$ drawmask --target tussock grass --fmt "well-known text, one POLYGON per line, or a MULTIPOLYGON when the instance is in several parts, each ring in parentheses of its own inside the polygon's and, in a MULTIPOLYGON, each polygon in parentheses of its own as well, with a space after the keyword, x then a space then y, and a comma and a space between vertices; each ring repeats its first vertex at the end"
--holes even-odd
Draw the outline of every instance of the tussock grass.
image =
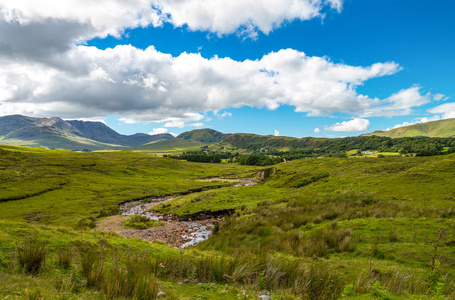
POLYGON ((145 229, 158 226, 162 226, 165 224, 162 222, 149 219, 145 216, 135 214, 128 217, 128 219, 122 222, 124 227, 127 228, 141 229, 145 229))
POLYGON ((29 237, 27 241, 16 247, 16 255, 18 262, 19 266, 27 273, 32 275, 38 273, 45 262, 46 256, 46 245, 35 238, 29 237))

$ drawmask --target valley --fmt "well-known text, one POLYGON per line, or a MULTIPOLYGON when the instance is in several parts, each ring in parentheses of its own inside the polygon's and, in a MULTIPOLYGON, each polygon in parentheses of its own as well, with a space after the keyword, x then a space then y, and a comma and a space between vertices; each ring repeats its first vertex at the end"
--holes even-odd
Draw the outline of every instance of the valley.
POLYGON ((100 294, 104 297, 127 298, 149 295, 153 298, 161 291, 171 299, 222 299, 255 298, 263 290, 267 290, 273 299, 433 299, 450 298, 455 294, 454 197, 455 155, 373 157, 368 155, 325 158, 297 159, 268 166, 249 166, 236 163, 200 163, 128 151, 84 153, 9 146, 0 146, 0 214, 0 276, 4 283, 0 290, 0 295, 5 298, 19 291, 27 291, 24 295, 60 299, 70 295, 79 299, 98 299, 100 294), (15 257, 28 247, 36 251, 44 247, 46 261, 36 272, 31 272, 15 257), (210 238, 193 246, 177 248, 191 240, 188 235, 197 230, 183 226, 184 222, 198 223, 211 233, 210 238), (121 216, 124 204, 134 200, 141 208, 139 213, 165 217, 152 222, 136 217, 121 216), (140 282, 154 283, 145 287, 139 295, 140 282), (210 212, 226 212, 211 219, 210 212), (202 213, 207 220, 196 221, 202 213))

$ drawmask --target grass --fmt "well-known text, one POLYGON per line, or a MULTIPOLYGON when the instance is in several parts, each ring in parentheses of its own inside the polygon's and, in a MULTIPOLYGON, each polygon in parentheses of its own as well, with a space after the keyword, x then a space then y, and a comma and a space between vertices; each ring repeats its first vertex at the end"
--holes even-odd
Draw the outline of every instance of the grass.
POLYGON ((131 215, 131 216, 126 219, 126 220, 122 222, 124 227, 127 228, 141 229, 145 229, 158 226, 162 226, 165 224, 162 222, 149 219, 145 216, 139 215, 131 215))
MULTIPOLYGON (((196 164, 132 152, 78 153, 1 146, 0 155, 0 181, 2 189, 0 208, 0 278, 5 284, 0 289, 0 297, 13 296, 51 298, 64 297, 63 293, 78 298, 92 299, 101 296, 108 298, 153 298, 162 289, 170 300, 197 296, 202 299, 222 299, 255 298, 261 289, 269 290, 273 299, 372 299, 438 299, 455 297, 455 246, 454 199, 455 156, 362 158, 358 159, 305 159, 275 165, 273 174, 258 186, 231 187, 232 182, 200 181, 205 178, 237 178, 253 176, 260 168, 238 166, 231 164, 196 164), (191 190, 202 190, 179 197, 154 207, 160 212, 184 215, 207 210, 235 209, 235 213, 219 224, 210 239, 190 249, 180 251, 160 243, 125 239, 115 234, 89 231, 98 219, 118 212, 118 204, 127 200, 186 192, 191 190), (24 249, 31 235, 38 250, 45 249, 45 261, 36 272, 26 272, 27 267, 18 260, 18 249, 24 249)), ((132 220, 140 225, 142 220, 132 220)))
POLYGON ((0 198, 0 214, 6 219, 18 221, 24 220, 30 223, 63 225, 73 227, 88 227, 96 218, 118 213, 118 204, 135 199, 177 194, 194 189, 200 189, 229 184, 221 182, 198 181, 202 178, 213 177, 226 177, 231 178, 252 176, 255 168, 232 165, 204 165, 163 158, 156 158, 150 155, 124 151, 101 153, 77 153, 66 151, 44 151, 40 149, 2 146, 0 158, 0 184, 2 191, 0 198))

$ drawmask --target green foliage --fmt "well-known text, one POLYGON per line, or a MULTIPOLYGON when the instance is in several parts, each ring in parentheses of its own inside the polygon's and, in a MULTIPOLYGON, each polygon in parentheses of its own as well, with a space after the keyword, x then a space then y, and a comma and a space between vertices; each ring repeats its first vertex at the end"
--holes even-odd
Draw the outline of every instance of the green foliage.
POLYGON ((240 156, 237 160, 237 162, 241 165, 262 166, 266 166, 276 164, 284 161, 281 157, 271 157, 266 155, 258 154, 253 154, 251 155, 246 155, 240 156))

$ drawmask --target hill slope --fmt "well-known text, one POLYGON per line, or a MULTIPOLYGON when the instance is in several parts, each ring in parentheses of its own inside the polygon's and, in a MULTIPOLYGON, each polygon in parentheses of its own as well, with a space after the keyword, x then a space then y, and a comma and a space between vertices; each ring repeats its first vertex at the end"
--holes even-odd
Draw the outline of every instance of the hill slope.
POLYGON ((375 132, 365 134, 365 136, 370 136, 372 135, 389 137, 393 138, 410 137, 416 137, 420 136, 429 137, 455 137, 455 119, 446 119, 442 120, 424 123, 401 127, 386 131, 373 131, 375 132))

